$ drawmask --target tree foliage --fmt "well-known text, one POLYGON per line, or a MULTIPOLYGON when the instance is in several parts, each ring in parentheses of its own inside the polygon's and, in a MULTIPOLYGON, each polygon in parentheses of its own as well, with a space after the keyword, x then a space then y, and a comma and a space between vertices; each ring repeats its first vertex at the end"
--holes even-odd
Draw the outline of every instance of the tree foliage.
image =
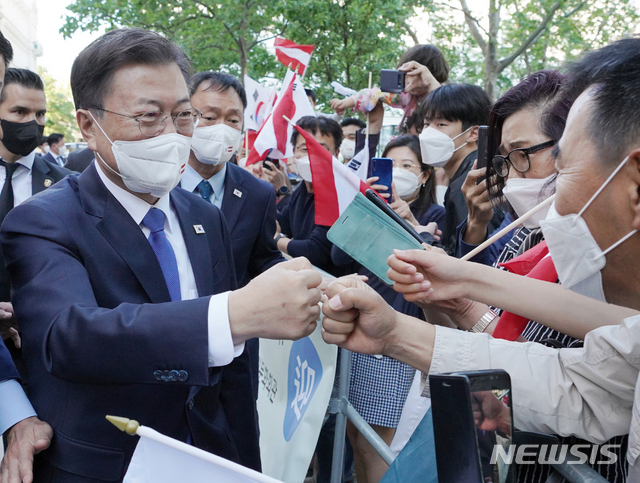
POLYGON ((67 7, 70 12, 62 31, 68 36, 77 30, 96 30, 105 25, 108 29, 126 26, 142 27, 160 32, 183 46, 192 59, 197 70, 221 70, 240 76, 244 72, 257 79, 265 77, 283 78, 285 67, 277 62, 271 46, 274 37, 282 36, 301 44, 314 44, 316 48, 304 81, 306 85, 317 90, 319 104, 326 103, 333 95, 330 82, 336 80, 357 90, 367 86, 369 71, 377 84, 379 69, 395 67, 410 38, 417 44, 418 38, 407 25, 418 5, 426 11, 425 19, 433 32, 430 41, 441 48, 452 67, 452 80, 483 84, 494 97, 529 73, 542 68, 555 68, 586 49, 598 47, 633 29, 638 19, 631 0, 484 0, 482 9, 468 9, 467 0, 77 0, 67 7))
POLYGON ((66 7, 72 13, 66 17, 63 33, 68 36, 77 30, 96 30, 104 25, 109 29, 126 26, 147 28, 162 33, 183 46, 192 59, 197 70, 213 69, 227 71, 239 76, 244 72, 257 79, 267 75, 282 78, 286 68, 277 62, 273 53, 267 50, 267 45, 275 36, 282 36, 299 43, 316 45, 306 82, 320 88, 319 102, 328 100, 330 94, 326 87, 332 80, 338 80, 359 88, 366 87, 369 68, 378 70, 382 67, 394 67, 405 46, 400 38, 404 31, 402 24, 414 13, 411 4, 402 0, 246 0, 80 0, 66 7))
POLYGON ((54 80, 44 68, 39 68, 39 74, 43 81, 45 86, 45 94, 47 102, 47 111, 45 129, 45 134, 56 133, 64 134, 66 141, 72 141, 80 138, 75 116, 75 110, 70 89, 68 85, 63 85, 59 82, 54 80))
POLYGON ((638 16, 632 0, 488 0, 483 10, 469 10, 466 0, 457 0, 445 5, 437 0, 422 3, 428 9, 433 29, 433 41, 443 49, 447 58, 452 65, 455 78, 478 83, 483 81, 486 90, 496 96, 528 74, 543 68, 557 68, 576 57, 581 52, 599 47, 633 31, 638 21, 638 16))

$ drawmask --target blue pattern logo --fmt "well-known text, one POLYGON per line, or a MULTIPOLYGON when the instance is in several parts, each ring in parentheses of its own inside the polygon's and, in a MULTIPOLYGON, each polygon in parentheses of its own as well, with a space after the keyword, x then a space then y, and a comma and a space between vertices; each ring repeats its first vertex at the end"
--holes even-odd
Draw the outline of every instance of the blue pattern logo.
POLYGON ((287 407, 285 415, 283 428, 285 440, 289 442, 298 427, 313 397, 322 378, 322 365, 316 349, 310 339, 306 337, 293 343, 290 354, 288 369, 288 388, 287 407))

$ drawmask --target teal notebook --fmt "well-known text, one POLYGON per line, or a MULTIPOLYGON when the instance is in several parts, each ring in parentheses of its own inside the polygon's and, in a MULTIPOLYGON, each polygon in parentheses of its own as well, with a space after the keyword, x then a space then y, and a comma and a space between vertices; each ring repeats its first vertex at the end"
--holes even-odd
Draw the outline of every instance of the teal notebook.
POLYGON ((330 241, 389 285, 394 284, 387 276, 387 258, 392 255, 394 249, 406 250, 411 249, 423 249, 422 245, 402 227, 363 195, 359 192, 353 201, 329 230, 327 236, 330 241))

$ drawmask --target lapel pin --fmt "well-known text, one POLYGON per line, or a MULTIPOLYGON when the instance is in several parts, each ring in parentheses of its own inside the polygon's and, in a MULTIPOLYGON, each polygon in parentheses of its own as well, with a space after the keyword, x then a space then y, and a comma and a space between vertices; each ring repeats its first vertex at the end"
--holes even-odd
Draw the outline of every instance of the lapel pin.
POLYGON ((236 197, 241 198, 243 193, 240 190, 236 189, 235 188, 233 193, 236 197))
POLYGON ((202 225, 193 225, 193 227, 195 231, 196 234, 204 234, 205 232, 205 231, 202 225))
POLYGON ((50 179, 46 179, 45 178, 44 183, 45 188, 47 188, 51 186, 52 184, 52 180, 50 179))

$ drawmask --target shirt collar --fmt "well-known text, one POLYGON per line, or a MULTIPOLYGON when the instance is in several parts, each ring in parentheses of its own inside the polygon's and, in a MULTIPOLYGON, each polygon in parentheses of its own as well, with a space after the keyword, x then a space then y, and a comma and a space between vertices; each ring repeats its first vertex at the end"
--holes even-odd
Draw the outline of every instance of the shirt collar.
MULTIPOLYGON (((192 167, 188 164, 181 180, 181 187, 187 191, 194 192, 199 183, 203 180, 202 176, 192 167)), ((207 180, 211 185, 216 197, 222 192, 226 175, 227 163, 224 163, 222 169, 217 173, 207 180)))
POLYGON ((26 156, 24 156, 18 159, 15 163, 20 165, 24 167, 30 171, 32 170, 36 154, 35 150, 26 156))
POLYGON ((105 186, 139 226, 151 207, 159 208, 165 213, 167 221, 167 231, 172 234, 174 227, 173 216, 170 203, 170 195, 168 194, 159 199, 154 205, 151 205, 137 196, 113 183, 106 175, 103 170, 102 161, 98 161, 94 164, 97 166, 97 171, 100 178, 105 186))

